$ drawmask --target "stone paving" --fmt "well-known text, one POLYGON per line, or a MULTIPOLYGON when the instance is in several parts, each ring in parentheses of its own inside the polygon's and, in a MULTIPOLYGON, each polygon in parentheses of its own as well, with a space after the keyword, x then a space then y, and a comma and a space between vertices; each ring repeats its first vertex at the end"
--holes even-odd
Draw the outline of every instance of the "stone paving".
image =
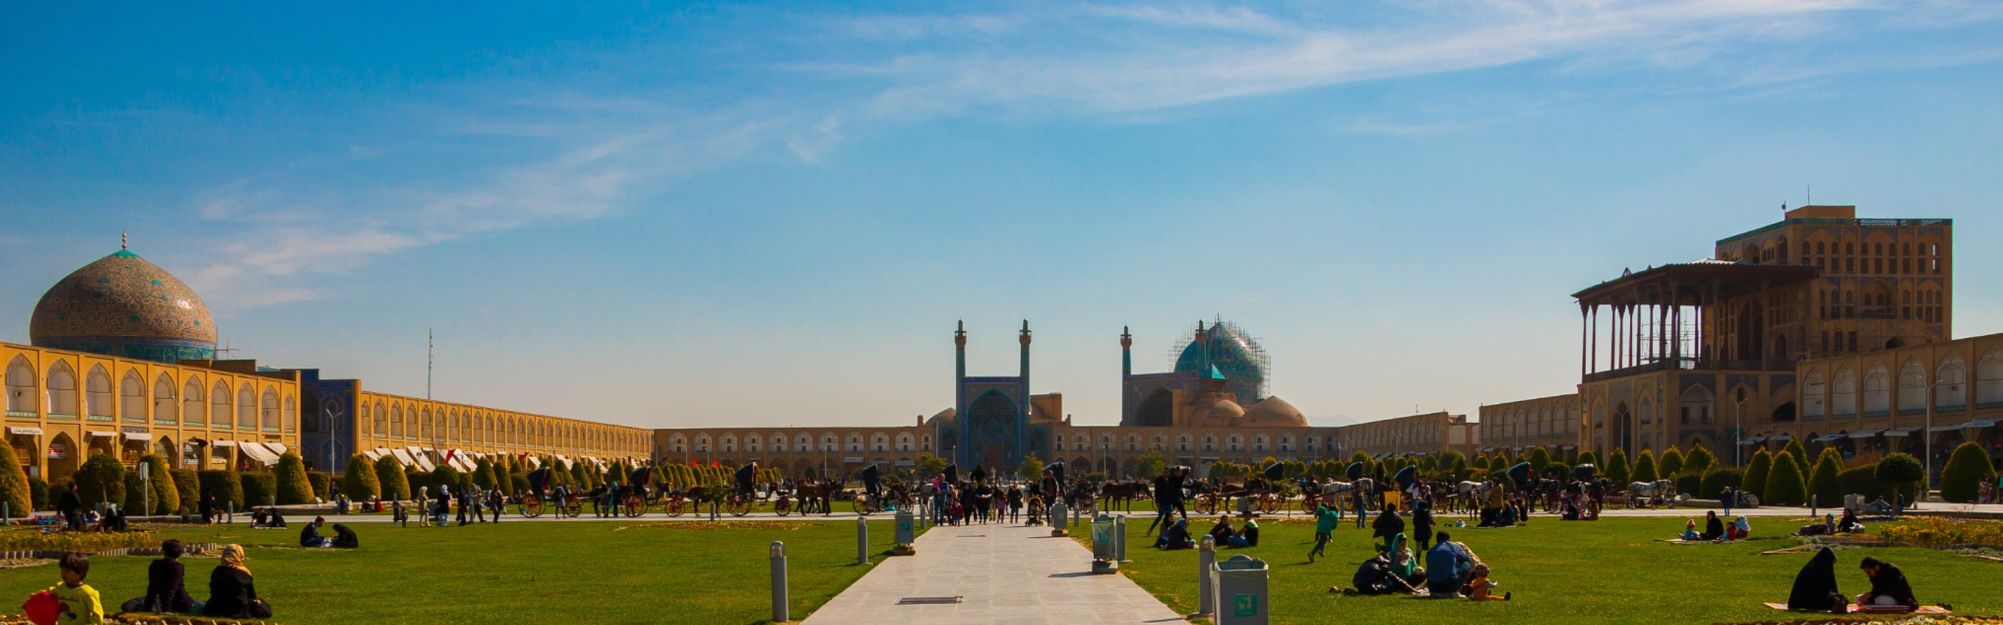
POLYGON ((957 527, 935 527, 916 540, 918 555, 888 559, 811 615, 805 625, 878 625, 895 623, 957 625, 1129 624, 1186 622, 1182 617, 1121 574, 1091 575, 1091 552, 1070 538, 1050 537, 1048 528, 994 524, 957 527), (961 604, 898 605, 906 597, 947 597, 962 596, 961 604))

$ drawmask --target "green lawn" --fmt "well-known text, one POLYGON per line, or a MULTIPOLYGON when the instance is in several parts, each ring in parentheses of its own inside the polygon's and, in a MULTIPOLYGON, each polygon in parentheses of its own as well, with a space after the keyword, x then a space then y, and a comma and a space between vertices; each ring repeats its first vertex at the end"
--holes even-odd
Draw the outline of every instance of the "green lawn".
MULTIPOLYGON (((1759 552, 1798 544, 1784 534, 1806 520, 1755 519, 1753 540, 1727 545, 1676 545, 1654 541, 1681 532, 1683 519, 1605 519, 1594 522, 1567 522, 1537 517, 1529 526, 1495 529, 1448 529, 1494 569, 1494 579, 1516 596, 1508 603, 1426 600, 1403 596, 1346 596, 1325 592, 1330 585, 1347 586, 1361 561, 1373 554, 1370 532, 1347 523, 1336 531, 1326 551, 1330 556, 1309 564, 1304 556, 1313 543, 1313 525, 1305 522, 1261 522, 1261 547, 1219 550, 1219 559, 1242 553, 1268 562, 1272 622, 1278 624, 1328 623, 1339 614, 1342 622, 1599 623, 1710 623, 1805 618, 1764 608, 1762 602, 1786 600, 1793 577, 1811 554, 1760 556, 1759 552)), ((1995 582, 2003 577, 2003 564, 1922 548, 1839 549, 1838 580, 1841 591, 1856 595, 1869 587, 1856 562, 1866 554, 1893 562, 1905 569, 1923 603, 1951 603, 1959 614, 2003 615, 2003 596, 1995 582)), ((1122 565, 1123 573, 1184 614, 1197 610, 1197 551, 1154 551, 1144 515, 1129 521, 1131 563, 1122 565)), ((1208 530, 1212 521, 1191 521, 1193 533, 1208 530)))
MULTIPOLYGON (((296 625, 376 623, 758 623, 770 618, 768 545, 783 539, 789 555, 792 615, 797 621, 839 593, 871 567, 854 566, 855 528, 853 522, 742 522, 717 524, 641 520, 637 522, 515 523, 448 528, 392 528, 375 524, 357 524, 362 550, 297 550, 296 530, 176 529, 162 534, 193 542, 235 542, 247 545, 260 596, 275 605, 276 622, 296 625)), ((124 600, 144 593, 146 557, 96 558, 88 581, 102 593, 108 613, 124 600)), ((57 571, 50 565, 0 571, 0 586, 19 598, 57 581, 57 571)), ((200 599, 206 598, 208 576, 216 560, 187 559, 189 592, 200 599)), ((871 552, 880 554, 892 547, 892 523, 887 519, 870 523, 871 552)))

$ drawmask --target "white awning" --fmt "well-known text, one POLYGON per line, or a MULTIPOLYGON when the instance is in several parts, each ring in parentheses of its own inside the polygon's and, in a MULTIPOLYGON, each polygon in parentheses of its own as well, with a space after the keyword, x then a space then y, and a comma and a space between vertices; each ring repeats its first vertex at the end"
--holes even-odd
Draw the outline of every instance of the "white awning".
POLYGON ((530 455, 524 458, 525 463, 529 466, 531 470, 536 469, 541 467, 542 463, 541 459, 538 456, 530 455))
POLYGON ((371 462, 378 460, 389 452, 383 448, 374 448, 376 449, 366 450, 362 452, 363 457, 371 462))
POLYGON ((7 431, 10 435, 33 436, 41 436, 43 433, 41 429, 37 427, 8 426, 7 431))
POLYGON ((1770 437, 1769 440, 1777 443, 1781 443, 1790 440, 1791 436, 1786 434, 1781 434, 1770 437))
POLYGON ((1995 425, 1997 421, 1991 420, 1974 420, 1962 425, 1961 428, 1966 429, 1985 429, 1995 425))
POLYGON ((389 450, 392 456, 402 465, 407 468, 416 466, 416 462, 404 448, 394 448, 389 450))
POLYGON ((240 446, 240 450, 254 460, 268 466, 275 465, 278 461, 278 455, 274 454, 262 444, 253 442, 245 442, 240 446))
POLYGON ((1826 434, 1818 437, 1814 440, 1822 442, 1828 442, 1846 438, 1849 436, 1843 433, 1833 433, 1831 434, 1826 434))
POLYGON ((119 435, 117 432, 105 431, 91 431, 87 433, 91 437, 115 438, 119 435))
POLYGON ((281 443, 271 442, 264 442, 263 445, 277 455, 281 456, 288 450, 287 446, 281 443))
POLYGON ((231 447, 237 445, 236 441, 226 440, 217 440, 212 442, 212 446, 219 447, 231 447))
POLYGON ((408 448, 408 453, 415 462, 416 466, 421 470, 427 472, 436 471, 436 466, 424 449, 413 446, 408 448))
POLYGON ((150 442, 150 436, 146 433, 138 433, 128 432, 123 434, 124 441, 129 441, 150 442))
POLYGON ((1913 432, 1917 431, 1919 428, 1906 427, 1889 429, 1883 433, 1883 436, 1890 437, 1907 437, 1913 432))
POLYGON ((1875 429, 1868 430, 1863 430, 1849 434, 1849 438, 1854 439, 1860 439, 1876 437, 1883 432, 1883 430, 1875 429))

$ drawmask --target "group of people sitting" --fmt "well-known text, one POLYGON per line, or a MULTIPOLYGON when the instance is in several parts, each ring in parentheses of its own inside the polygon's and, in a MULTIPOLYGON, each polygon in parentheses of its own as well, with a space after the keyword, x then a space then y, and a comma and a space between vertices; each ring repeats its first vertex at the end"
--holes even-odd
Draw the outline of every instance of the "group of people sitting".
MULTIPOLYGON (((1836 554, 1830 547, 1822 547, 1796 576, 1786 607, 1791 610, 1844 614, 1849 612, 1852 599, 1839 591, 1835 575, 1836 554)), ((1860 567, 1870 582, 1870 590, 1855 597, 1855 602, 1864 612, 1908 612, 1918 609, 1919 605, 1909 582, 1899 567, 1873 557, 1865 557, 1860 562, 1860 567)))
POLYGON ((1854 510, 1845 507, 1841 520, 1837 519, 1833 513, 1826 513, 1822 521, 1801 526, 1795 534, 1802 536, 1831 535, 1841 533, 1858 533, 1864 531, 1865 527, 1857 518, 1854 510))
POLYGON ((1498 584, 1490 579, 1490 568, 1463 544, 1453 541, 1449 532, 1438 532, 1438 543, 1425 552, 1423 568, 1402 532, 1393 535, 1375 556, 1364 562, 1353 576, 1351 589, 1332 587, 1330 591, 1368 595, 1403 594, 1443 598, 1462 597, 1479 601, 1508 601, 1514 596, 1507 591, 1499 596, 1493 593, 1498 584))
POLYGON ((1726 522, 1714 511, 1707 511, 1707 520, 1704 530, 1700 533, 1697 529, 1694 520, 1686 520, 1686 527, 1679 539, 1686 542, 1703 541, 1734 541, 1748 538, 1750 531, 1750 525, 1746 516, 1738 515, 1732 522, 1726 522))
MULTIPOLYGON (((1234 528, 1228 515, 1220 515, 1216 523, 1207 533, 1215 546, 1229 548, 1248 548, 1258 546, 1260 538, 1260 529, 1256 519, 1246 518, 1240 527, 1234 528)), ((1195 541, 1188 528, 1187 518, 1179 518, 1171 522, 1154 543, 1154 548, 1166 550, 1190 549, 1195 547, 1195 541)))
POLYGON ((325 517, 316 517, 314 521, 306 525, 301 532, 299 542, 301 547, 312 548, 359 548, 359 542, 358 537, 354 531, 345 525, 337 523, 332 526, 335 536, 327 537, 322 534, 320 528, 325 525, 325 517))
MULTIPOLYGON (((245 550, 238 544, 224 545, 220 554, 220 562, 210 574, 208 600, 194 600, 185 587, 185 569, 180 560, 186 547, 180 540, 170 539, 161 544, 162 557, 148 564, 146 595, 125 601, 121 606, 122 611, 187 614, 231 618, 269 618, 273 615, 269 604, 257 596, 253 578, 246 564, 245 550)), ((97 591, 82 583, 89 570, 89 559, 81 554, 70 554, 59 563, 64 584, 52 590, 62 602, 62 609, 76 617, 78 622, 103 622, 102 606, 98 604, 97 591)))

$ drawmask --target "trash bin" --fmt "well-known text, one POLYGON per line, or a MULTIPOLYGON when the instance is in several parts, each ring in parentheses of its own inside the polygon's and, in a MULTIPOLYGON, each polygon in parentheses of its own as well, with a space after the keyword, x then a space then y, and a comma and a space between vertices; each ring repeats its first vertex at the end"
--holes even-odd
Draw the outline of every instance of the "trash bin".
POLYGON ((1100 513, 1092 519, 1091 530, 1093 558, 1092 572, 1101 574, 1112 573, 1118 569, 1116 549, 1116 538, 1114 532, 1116 525, 1112 517, 1104 513, 1100 513))
POLYGON ((1268 625, 1268 568, 1266 562, 1243 555, 1236 555, 1228 559, 1215 563, 1211 570, 1216 625, 1268 625))
POLYGON ((910 509, 900 508, 894 513, 895 539, 895 544, 892 551, 892 555, 914 555, 915 529, 916 517, 910 509))

